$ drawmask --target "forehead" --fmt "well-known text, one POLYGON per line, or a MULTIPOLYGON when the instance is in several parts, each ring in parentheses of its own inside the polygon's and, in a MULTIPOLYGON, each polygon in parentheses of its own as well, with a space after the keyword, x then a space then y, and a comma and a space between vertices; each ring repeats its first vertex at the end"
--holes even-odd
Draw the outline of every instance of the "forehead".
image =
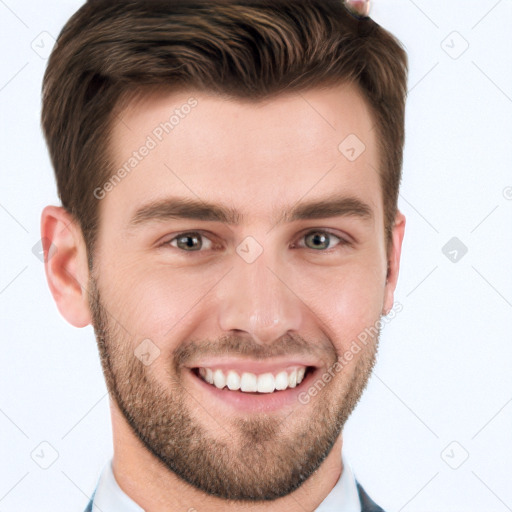
POLYGON ((366 102, 355 85, 341 84, 336 86, 280 95, 261 101, 239 100, 198 91, 158 92, 141 95, 126 105, 114 119, 110 143, 111 158, 114 164, 113 172, 122 175, 121 179, 111 180, 113 185, 100 206, 130 215, 141 202, 156 201, 168 195, 227 203, 245 213, 260 218, 275 211, 279 204, 291 204, 303 197, 314 198, 332 194, 363 195, 378 210, 382 208, 378 170, 379 166, 373 119, 366 102))

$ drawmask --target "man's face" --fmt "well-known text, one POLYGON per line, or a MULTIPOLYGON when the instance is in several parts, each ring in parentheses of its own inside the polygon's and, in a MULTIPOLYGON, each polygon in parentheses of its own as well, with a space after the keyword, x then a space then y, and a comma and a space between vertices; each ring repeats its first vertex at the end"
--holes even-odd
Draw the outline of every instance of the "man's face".
POLYGON ((342 86, 284 96, 260 103, 231 101, 202 93, 158 94, 133 103, 122 114, 122 120, 115 124, 110 145, 116 170, 127 164, 100 201, 100 225, 93 277, 90 278, 91 308, 109 393, 136 436, 165 466, 199 489, 226 499, 273 499, 292 492, 320 466, 339 437, 342 428, 363 392, 375 360, 378 337, 371 338, 350 361, 341 368, 334 364, 366 328, 376 325, 391 296, 386 281, 387 266, 378 158, 373 123, 366 105, 353 86, 342 86), (195 213, 172 204, 175 199, 206 203, 238 212, 238 219, 218 219, 205 211, 195 213), (309 203, 338 200, 337 206, 322 212, 319 205, 293 218, 284 215, 309 203), (301 383, 294 386, 294 369, 301 383), (214 377, 213 385, 200 376, 214 377), (187 210, 191 219, 179 215, 187 210))

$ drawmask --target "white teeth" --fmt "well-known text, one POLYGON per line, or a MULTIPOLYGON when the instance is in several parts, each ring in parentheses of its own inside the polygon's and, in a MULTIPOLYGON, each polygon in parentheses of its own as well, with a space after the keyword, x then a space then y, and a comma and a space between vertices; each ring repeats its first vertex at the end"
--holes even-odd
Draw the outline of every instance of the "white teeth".
POLYGON ((255 374, 251 373, 243 373, 241 379, 241 387, 240 389, 245 392, 256 392, 257 390, 257 378, 255 374))
POLYGON ((235 372, 231 370, 228 373, 226 381, 227 387, 231 390, 236 390, 240 389, 241 381, 240 376, 235 372))
POLYGON ((214 384, 217 388, 222 389, 226 384, 226 379, 222 371, 223 370, 218 369, 214 371, 213 376, 213 380, 214 384))
POLYGON ((227 377, 221 369, 212 370, 211 368, 199 368, 199 374, 202 379, 220 389, 222 389, 227 386, 229 390, 233 391, 269 393, 295 387, 302 382, 306 370, 305 366, 288 371, 281 371, 274 376, 271 372, 262 374, 258 376, 253 373, 245 372, 240 375, 235 370, 228 370, 227 377))
POLYGON ((281 371, 283 372, 278 373, 275 378, 275 386, 277 390, 283 390, 287 388, 288 386, 288 375, 285 371, 281 371))
POLYGON ((295 368, 293 371, 289 373, 288 378, 288 383, 289 387, 294 388, 297 384, 297 371, 295 368))
POLYGON ((264 393, 272 393, 275 389, 274 376, 270 373, 266 373, 258 376, 257 385, 257 391, 264 393))

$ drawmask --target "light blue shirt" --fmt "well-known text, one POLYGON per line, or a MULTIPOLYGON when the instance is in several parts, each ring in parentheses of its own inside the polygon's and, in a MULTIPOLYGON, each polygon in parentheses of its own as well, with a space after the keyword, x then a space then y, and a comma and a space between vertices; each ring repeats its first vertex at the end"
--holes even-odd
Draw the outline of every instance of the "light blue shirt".
MULTIPOLYGON (((112 468, 112 460, 111 458, 104 468, 99 478, 93 502, 93 511, 112 512, 146 512, 142 508, 133 501, 119 486, 114 476, 112 468)), ((342 453, 343 468, 343 472, 332 490, 316 510, 316 512, 361 512, 361 507, 354 474, 352 469, 345 456, 342 453)))

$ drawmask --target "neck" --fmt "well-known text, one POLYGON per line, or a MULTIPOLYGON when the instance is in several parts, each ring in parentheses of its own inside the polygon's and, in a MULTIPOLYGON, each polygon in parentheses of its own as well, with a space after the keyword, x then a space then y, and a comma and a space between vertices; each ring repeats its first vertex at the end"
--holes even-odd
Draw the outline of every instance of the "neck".
POLYGON ((242 507, 240 502, 228 501, 205 493, 193 487, 163 465, 140 441, 134 434, 114 402, 110 402, 112 420, 114 453, 112 466, 115 479, 123 492, 147 512, 200 512, 204 510, 211 512, 235 512, 241 509, 252 512, 263 512, 274 510, 289 512, 302 512, 306 510, 315 510, 331 491, 339 479, 343 470, 341 455, 342 443, 341 433, 329 454, 318 469, 299 488, 288 495, 273 501, 257 502, 244 502, 242 507))

